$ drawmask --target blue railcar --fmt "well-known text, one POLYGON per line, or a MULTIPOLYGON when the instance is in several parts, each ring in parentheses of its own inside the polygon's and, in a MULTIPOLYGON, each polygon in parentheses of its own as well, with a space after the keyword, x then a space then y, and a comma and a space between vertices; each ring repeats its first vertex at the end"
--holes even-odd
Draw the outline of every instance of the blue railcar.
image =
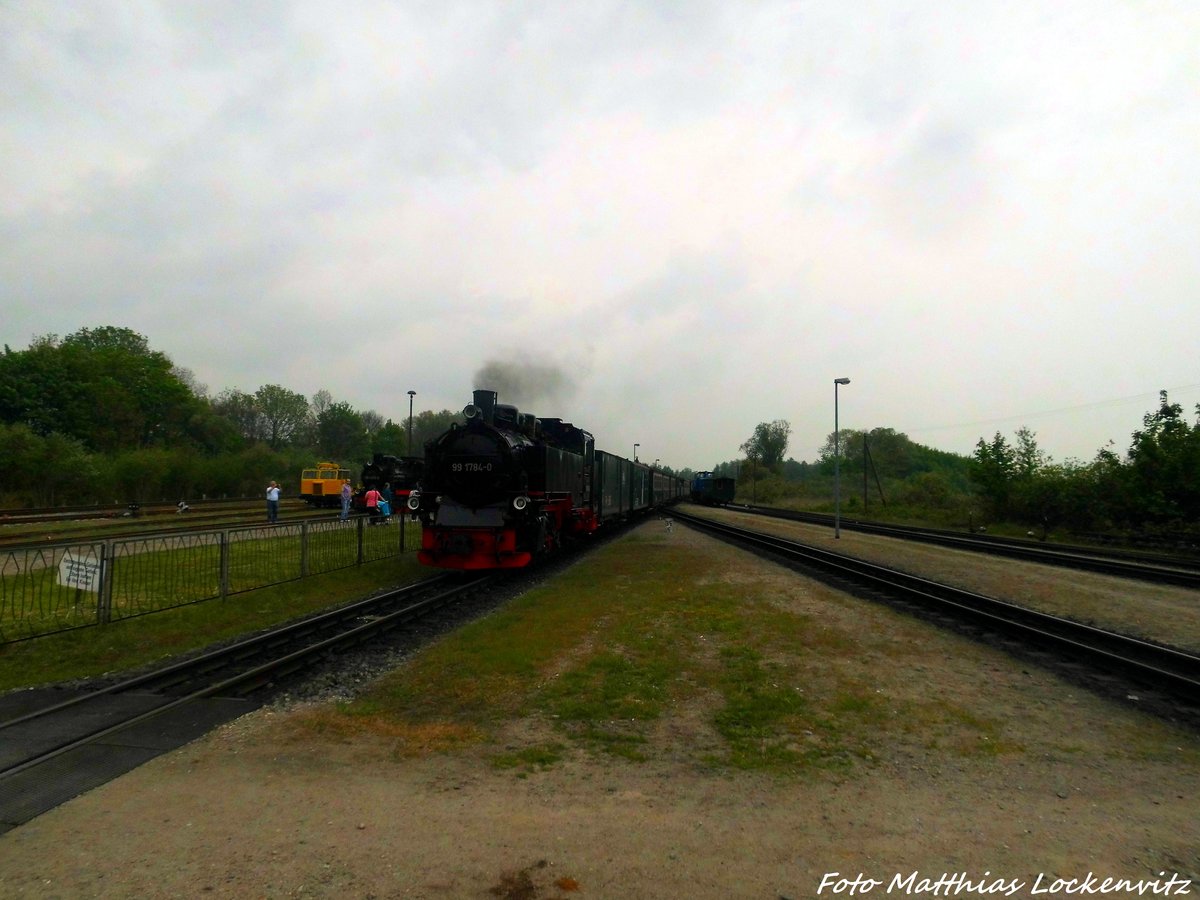
POLYGON ((725 505, 733 501, 737 482, 732 478, 714 476, 712 472, 700 472, 692 480, 690 496, 693 501, 707 505, 725 505))

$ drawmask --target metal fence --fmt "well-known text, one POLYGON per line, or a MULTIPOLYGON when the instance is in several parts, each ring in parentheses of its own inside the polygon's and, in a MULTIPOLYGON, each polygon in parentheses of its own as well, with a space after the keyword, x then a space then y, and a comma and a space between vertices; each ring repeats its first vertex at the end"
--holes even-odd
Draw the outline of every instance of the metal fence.
POLYGON ((244 592, 394 556, 419 547, 419 526, 396 515, 386 524, 371 526, 366 518, 319 520, 193 532, 10 548, 0 551, 0 644, 123 619, 244 592))

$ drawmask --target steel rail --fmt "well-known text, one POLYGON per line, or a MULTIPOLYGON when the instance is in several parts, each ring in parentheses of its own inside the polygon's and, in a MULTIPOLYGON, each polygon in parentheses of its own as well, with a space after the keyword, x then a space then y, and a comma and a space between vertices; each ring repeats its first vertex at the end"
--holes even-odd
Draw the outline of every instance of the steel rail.
POLYGON ((243 657, 279 641, 293 639, 297 635, 309 633, 351 618, 355 618, 387 601, 393 601, 444 581, 449 576, 439 575, 389 592, 380 596, 361 600, 305 618, 170 664, 31 712, 15 718, 0 722, 0 730, 69 708, 98 698, 149 686, 160 682, 166 684, 173 678, 177 684, 179 676, 207 667, 215 667, 239 656, 243 657))
POLYGON ((452 586, 357 625, 298 648, 294 644, 303 637, 361 617, 364 613, 440 586, 453 576, 437 576, 418 583, 253 637, 213 651, 29 713, 0 724, 2 728, 48 716, 87 702, 156 683, 169 687, 180 683, 180 676, 228 668, 248 655, 269 651, 272 643, 287 642, 281 654, 241 672, 212 681, 183 695, 106 727, 80 735, 0 771, 0 782, 68 752, 164 714, 190 702, 241 689, 243 695, 336 650, 359 643, 448 602, 492 578, 486 576, 452 586))
POLYGON ((1066 619, 793 541, 744 529, 677 511, 675 519, 735 542, 753 547, 846 579, 858 585, 963 618, 967 618, 1028 641, 1049 644, 1076 657, 1085 657, 1106 667, 1117 666, 1155 686, 1194 702, 1200 695, 1200 656, 1066 619))
MULTIPOLYGON (((936 529, 847 520, 842 518, 841 529, 939 545, 974 552, 978 552, 1157 583, 1200 589, 1200 562, 1141 554, 1113 554, 1081 547, 1051 547, 1022 540, 976 535, 967 535, 936 529)), ((729 507, 729 510, 813 524, 830 524, 833 518, 817 514, 763 507, 729 507)))
MULTIPOLYGON (((55 547, 59 545, 187 534, 219 529, 256 526, 270 527, 262 518, 264 514, 246 509, 236 516, 232 512, 179 516, 86 520, 92 522, 112 522, 112 530, 105 530, 94 524, 69 525, 38 536, 28 533, 13 535, 0 535, 0 549, 19 552, 55 547), (136 529, 131 526, 135 521, 141 524, 136 529)), ((339 516, 336 510, 314 510, 307 506, 280 512, 279 526, 314 521, 329 521, 339 516)))

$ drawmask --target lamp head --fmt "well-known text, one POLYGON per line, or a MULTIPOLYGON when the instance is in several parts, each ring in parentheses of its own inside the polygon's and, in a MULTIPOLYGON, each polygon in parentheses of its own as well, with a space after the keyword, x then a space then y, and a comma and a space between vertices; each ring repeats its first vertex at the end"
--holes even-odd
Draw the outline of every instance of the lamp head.
POLYGON ((835 378, 833 383, 837 384, 846 385, 850 383, 850 379, 847 377, 835 378))

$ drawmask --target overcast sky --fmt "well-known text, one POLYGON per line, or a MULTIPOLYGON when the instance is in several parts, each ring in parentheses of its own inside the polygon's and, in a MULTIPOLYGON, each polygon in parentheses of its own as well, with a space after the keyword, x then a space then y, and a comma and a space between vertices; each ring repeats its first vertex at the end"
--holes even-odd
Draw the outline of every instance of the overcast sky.
POLYGON ((34 336, 108 324, 135 329, 215 393, 277 383, 310 396, 318 391, 402 422, 414 389, 417 409, 462 408, 474 387, 499 387, 502 400, 588 428, 604 450, 701 469, 734 457, 759 422, 786 418, 793 428, 789 456, 812 460, 834 425, 834 377, 853 379, 838 395, 843 428, 891 427, 926 445, 969 454, 980 437, 1030 427, 1053 459, 1090 459, 1111 440, 1121 454, 1164 387, 1193 420, 1200 397, 1200 2, 1090 0, 717 2, 136 2, 3 0, 0 20, 0 341, 23 350, 34 336))

